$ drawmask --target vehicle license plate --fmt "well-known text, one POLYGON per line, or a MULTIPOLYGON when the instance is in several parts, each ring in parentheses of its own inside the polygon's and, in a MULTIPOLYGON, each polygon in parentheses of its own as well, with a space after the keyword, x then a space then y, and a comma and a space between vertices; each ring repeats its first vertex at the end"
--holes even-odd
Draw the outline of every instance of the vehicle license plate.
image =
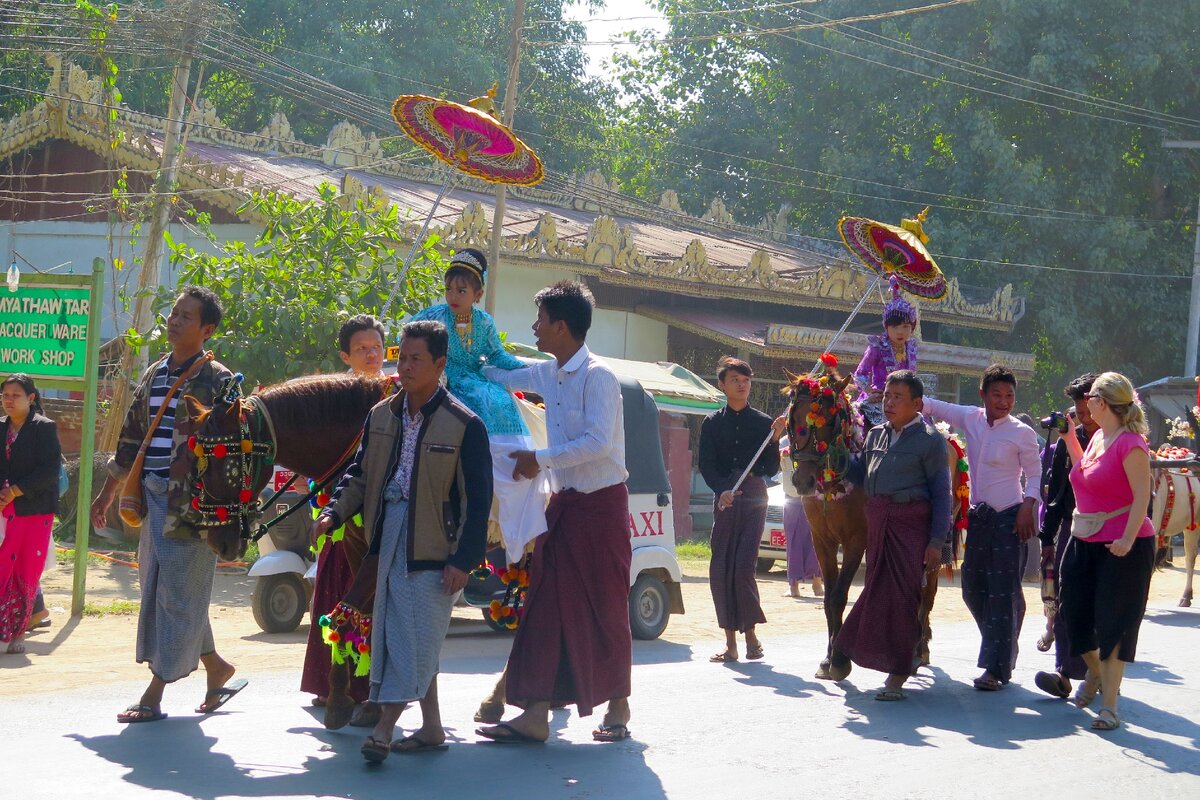
POLYGON ((771 546, 786 548, 786 537, 783 529, 771 529, 770 534, 770 542, 771 546))

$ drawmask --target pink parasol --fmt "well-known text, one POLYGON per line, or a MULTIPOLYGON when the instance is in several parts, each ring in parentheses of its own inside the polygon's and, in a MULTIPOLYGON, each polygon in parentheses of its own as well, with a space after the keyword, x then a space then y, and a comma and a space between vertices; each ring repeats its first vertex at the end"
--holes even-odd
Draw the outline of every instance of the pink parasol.
MULTIPOLYGON (((530 187, 544 180, 544 168, 538 156, 507 127, 494 118, 494 85, 487 94, 471 100, 468 105, 422 95, 402 95, 393 103, 392 116, 407 136, 438 159, 456 170, 488 182, 530 187)), ((384 319, 397 293, 403 285, 413 259, 440 203, 450 188, 454 178, 453 171, 448 176, 433 204, 406 260, 396 283, 381 310, 380 315, 384 319)))
POLYGON ((916 296, 931 300, 940 300, 947 290, 945 277, 926 248, 928 237, 922 229, 928 210, 924 209, 915 219, 904 219, 899 227, 860 217, 845 216, 839 220, 838 228, 844 244, 863 264, 884 277, 895 275, 904 289, 916 296))
POLYGON ((420 95, 402 95, 393 104, 392 115, 404 133, 420 146, 445 163, 465 173, 488 182, 522 186, 536 185, 544 178, 544 169, 538 156, 507 127, 488 114, 471 107, 446 100, 420 95))

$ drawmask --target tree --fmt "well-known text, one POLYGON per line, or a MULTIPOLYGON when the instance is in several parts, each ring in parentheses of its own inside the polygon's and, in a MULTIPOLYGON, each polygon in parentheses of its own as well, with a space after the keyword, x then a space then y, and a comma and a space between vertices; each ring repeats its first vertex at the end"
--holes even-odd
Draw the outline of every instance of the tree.
MULTIPOLYGON (((223 363, 246 374, 250 384, 266 384, 308 373, 338 371, 344 368, 336 356, 337 331, 345 320, 358 313, 378 314, 408 248, 397 249, 405 235, 405 221, 394 206, 377 201, 350 203, 329 184, 321 184, 316 201, 302 202, 281 194, 254 194, 239 212, 255 214, 267 220, 263 233, 254 243, 228 242, 214 255, 168 239, 172 262, 180 268, 179 287, 194 284, 214 289, 222 301, 226 315, 213 341, 223 363)), ((428 306, 438 293, 446 262, 435 248, 437 237, 430 237, 419 251, 395 306, 397 319, 428 306)), ((162 309, 174 301, 174 293, 165 290, 159 298, 162 309)))
MULTIPOLYGON (((699 212, 718 195, 741 221, 755 223, 782 202, 792 204, 794 229, 831 239, 840 214, 860 214, 892 222, 934 203, 928 230, 935 252, 965 257, 941 259, 944 270, 985 295, 1008 281, 1028 300, 1027 314, 1003 348, 1038 353, 1036 384, 1021 397, 1060 401, 1062 385, 1087 369, 1117 369, 1139 382, 1179 371, 1186 323, 1187 282, 1150 276, 1185 276, 1190 263, 1200 177, 1194 157, 1160 148, 1162 137, 1197 138, 1200 115, 1200 46, 1182 19, 1200 16, 1200 0, 1184 0, 1167 16, 1128 0, 1100 0, 1084 5, 1063 0, 998 0, 857 25, 744 37, 699 39, 896 9, 891 0, 828 0, 817 9, 799 4, 733 13, 750 5, 739 0, 658 0, 671 19, 670 36, 689 39, 645 48, 624 58, 620 79, 631 108, 605 148, 622 188, 654 201, 663 189, 676 189, 688 210, 699 212), (1037 264, 1080 272, 1033 269, 1018 264, 1037 264)), ((940 338, 951 343, 996 346, 996 335, 943 327, 940 338)))

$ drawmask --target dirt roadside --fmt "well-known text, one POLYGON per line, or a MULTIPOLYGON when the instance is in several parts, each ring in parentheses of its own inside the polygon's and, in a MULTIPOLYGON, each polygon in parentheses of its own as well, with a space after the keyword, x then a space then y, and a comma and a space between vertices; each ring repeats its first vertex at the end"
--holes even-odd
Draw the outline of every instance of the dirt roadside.
MULTIPOLYGON (((54 624, 27 637, 27 654, 0 657, 0 697, 19 696, 55 688, 73 688, 146 679, 146 668, 135 663, 133 655, 136 615, 68 616, 73 565, 62 562, 44 575, 43 586, 54 624)), ((254 582, 240 570, 221 570, 216 579, 210 616, 221 655, 237 665, 241 674, 293 668, 300 672, 308 629, 307 621, 290 634, 264 634, 255 623, 249 605, 254 582)), ((787 588, 784 572, 779 567, 758 579, 767 624, 759 632, 768 651, 772 635, 821 632, 824 628, 823 606, 806 585, 799 600, 783 596, 787 588)), ((716 625, 707 579, 707 565, 702 562, 685 562, 683 591, 686 615, 673 617, 662 639, 694 646, 700 654, 721 649, 723 639, 716 625)), ((135 568, 108 563, 90 565, 87 578, 87 601, 105 609, 117 601, 138 601, 138 582, 135 568)), ((938 624, 970 621, 958 591, 958 581, 942 578, 939 601, 933 612, 935 656, 938 624)), ((1156 574, 1151 587, 1151 606, 1174 606, 1185 582, 1179 557, 1176 565, 1156 574)), ((456 608, 450 636, 501 636, 487 631, 477 609, 456 608)), ((1041 630, 1043 623, 1038 585, 1024 585, 1029 608, 1025 629, 1041 630)))

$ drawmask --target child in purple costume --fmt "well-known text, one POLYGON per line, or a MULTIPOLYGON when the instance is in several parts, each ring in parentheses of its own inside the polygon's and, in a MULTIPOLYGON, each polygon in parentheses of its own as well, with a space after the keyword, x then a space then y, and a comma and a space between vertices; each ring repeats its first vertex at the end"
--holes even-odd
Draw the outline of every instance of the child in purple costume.
POLYGON ((900 369, 916 370, 918 342, 914 335, 918 317, 917 309, 901 296, 898 279, 893 275, 890 279, 892 298, 883 309, 884 335, 869 337, 869 344, 853 376, 855 384, 860 388, 860 394, 856 401, 862 414, 872 426, 882 424, 883 420, 881 401, 887 375, 900 369))

